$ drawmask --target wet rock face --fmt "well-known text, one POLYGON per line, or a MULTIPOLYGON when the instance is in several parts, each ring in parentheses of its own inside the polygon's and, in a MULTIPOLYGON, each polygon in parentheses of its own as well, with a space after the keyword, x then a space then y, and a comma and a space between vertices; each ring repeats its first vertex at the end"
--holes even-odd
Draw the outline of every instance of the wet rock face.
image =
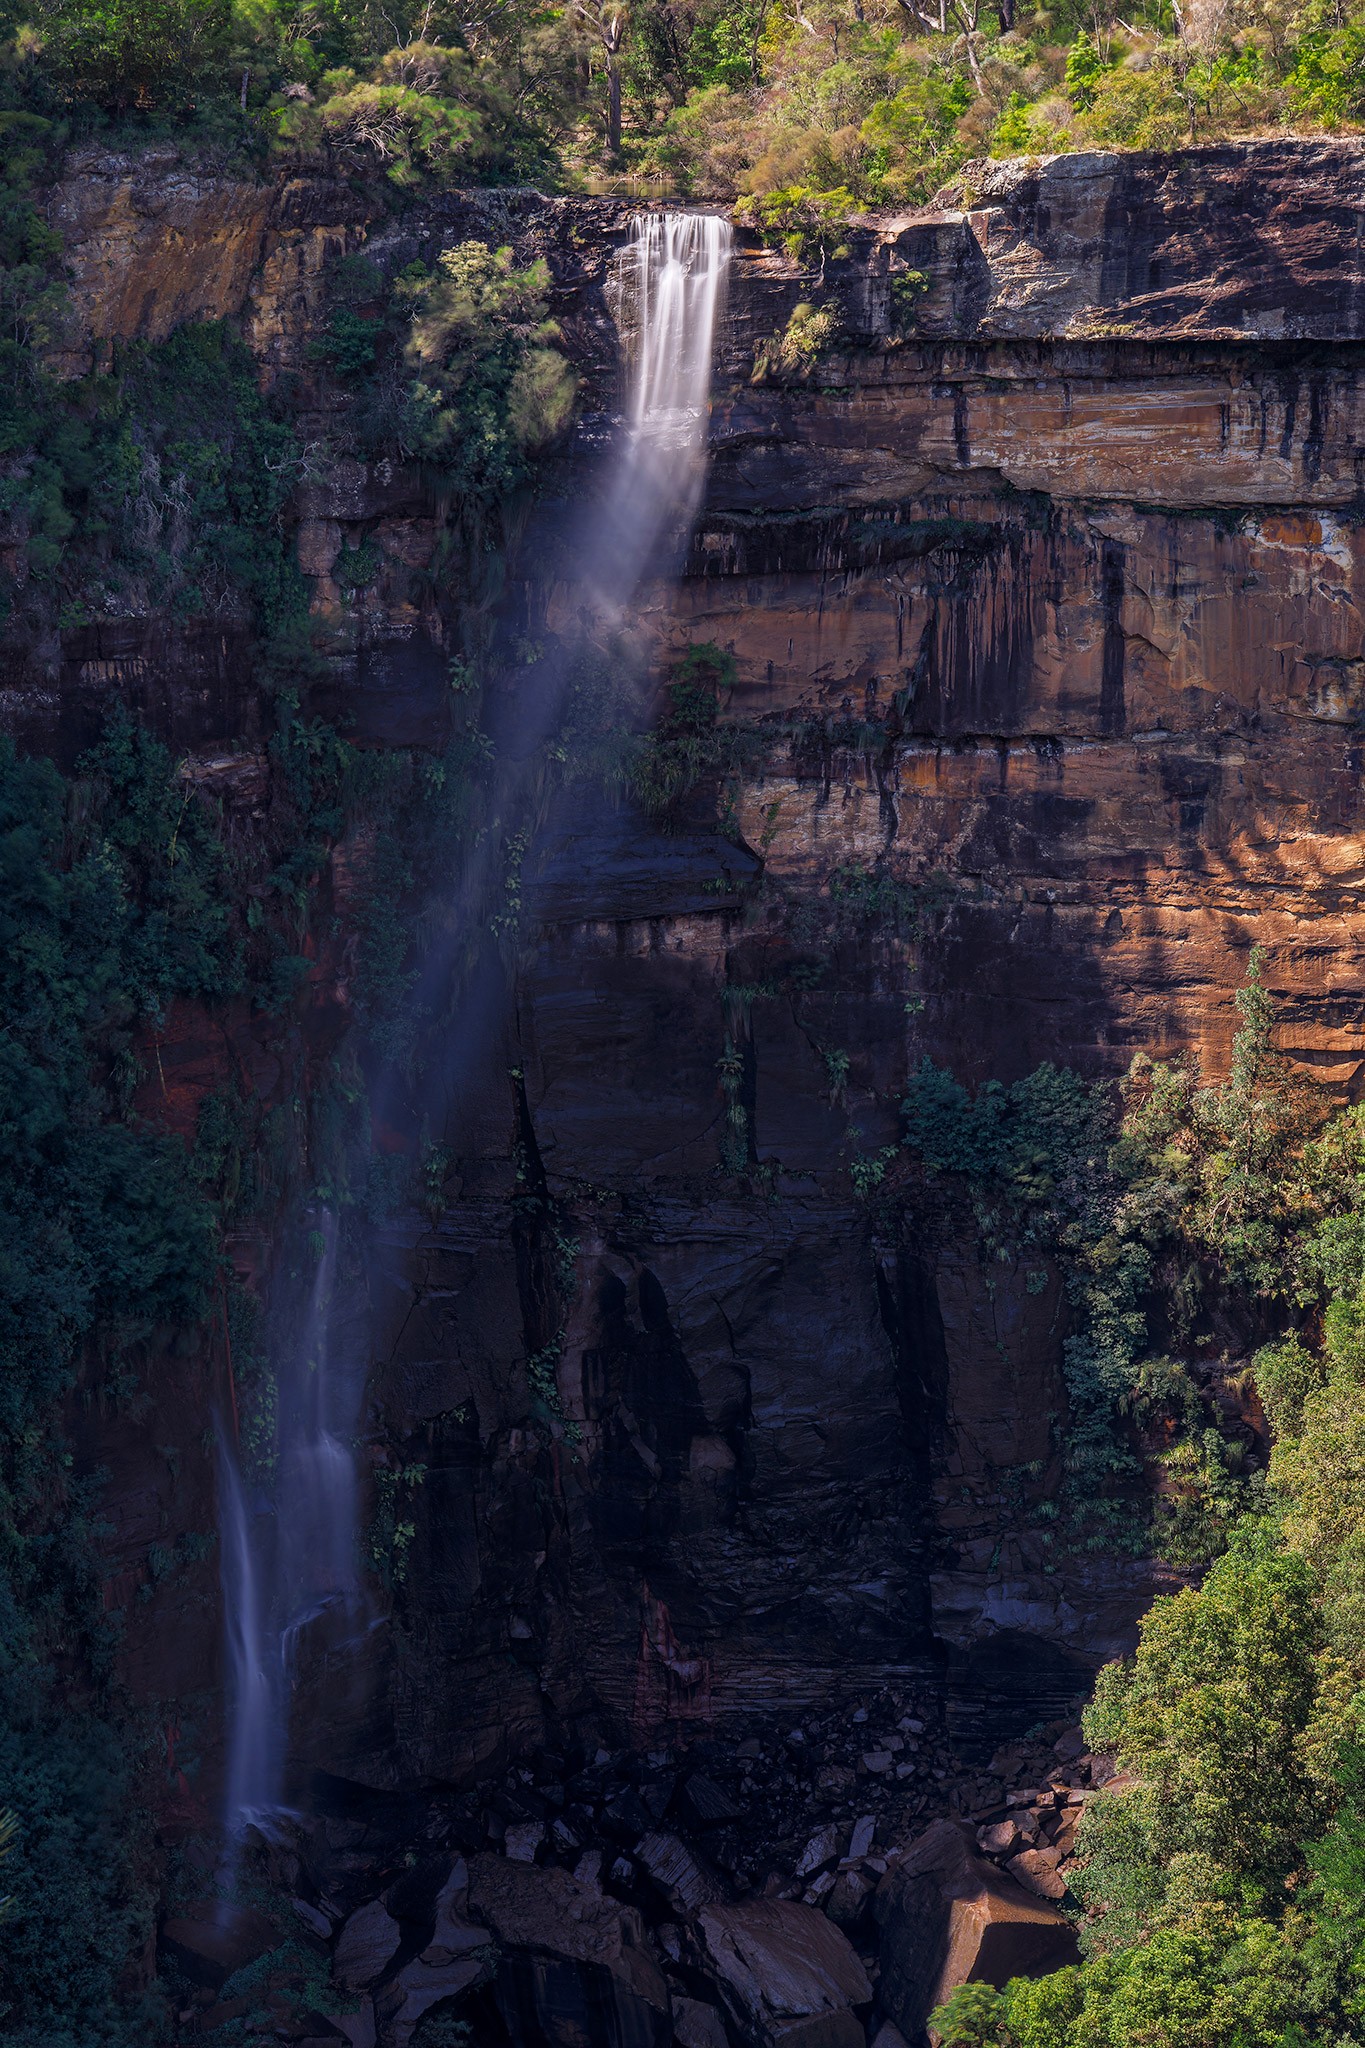
MULTIPOLYGON (((843 311, 842 344, 804 383, 753 385, 752 353, 816 283, 773 252, 738 248, 718 362, 709 489, 682 583, 643 592, 637 620, 661 667, 689 642, 717 641, 736 662, 724 716, 753 730, 724 795, 707 786, 667 831, 598 796, 561 811, 527 868, 530 917, 504 1029, 480 1058, 442 1215, 393 1218, 370 1258, 373 1457, 422 1467, 404 1586, 377 1601, 360 1717, 324 1669, 309 1675, 302 1766, 381 1794, 434 1784, 497 1784, 510 1862, 596 1847, 655 1910, 692 1914, 762 1875, 700 1786, 676 1807, 662 1772, 551 1796, 506 1775, 536 1749, 759 1740, 745 1775, 693 1758, 728 1801, 771 1800, 794 1866, 822 1829, 940 1797, 953 1772, 982 1769, 1000 1735, 1068 1711, 1098 1659, 1122 1647, 1154 1584, 1146 1567, 1101 1555, 1053 1569, 1037 1528, 1011 1506, 1010 1475, 1053 1486, 1066 1308, 1055 1275, 991 1264, 950 1233, 876 1242, 848 1168, 897 1140, 897 1093, 925 1054, 968 1079, 1017 1076, 1044 1059, 1115 1074, 1137 1049, 1225 1058, 1249 945, 1264 942, 1286 1048, 1347 1093, 1361 1077, 1359 723, 1365 703, 1358 484, 1365 428, 1357 200, 1365 154, 1350 140, 979 167, 935 208, 861 225, 822 285, 843 311), (515 1210, 529 1148, 575 1249, 558 1395, 575 1435, 548 1446, 525 1422, 543 1279, 515 1210), (831 918, 830 879, 852 868, 884 874, 916 916, 831 918), (892 336, 890 279, 907 266, 928 279, 907 332, 892 336), (745 1117, 742 1165, 724 1147, 735 1108, 745 1117)), ((190 316, 238 319, 263 370, 324 406, 309 354, 333 258, 362 245, 391 271, 473 234, 550 263, 554 310, 583 379, 583 418, 510 575, 509 634, 550 644, 572 609, 554 579, 556 526, 577 517, 621 390, 610 268, 630 207, 517 193, 451 195, 382 222, 349 190, 303 179, 262 187, 90 155, 54 195, 89 336, 156 335, 190 316)), ((373 746, 444 742, 451 618, 415 575, 434 560, 441 511, 415 469, 340 456, 299 490, 296 535, 325 663, 310 705, 373 746), (339 552, 374 539, 388 566, 362 598, 335 580, 339 552)), ((161 620, 73 628, 57 650, 8 651, 0 711, 28 743, 75 754, 120 692, 251 816, 266 727, 248 644, 161 620)), ((151 1544, 212 1522, 211 1473, 201 1447, 177 1476, 154 1465, 176 1424, 159 1413, 155 1431, 84 1448, 115 1475, 108 1603, 132 1612, 151 1544)), ((180 1131, 230 1070, 274 1102, 291 1090, 285 1023, 169 1019, 157 1100, 180 1131)), ((167 1698, 217 1664, 213 1566, 134 1612, 126 1676, 138 1697, 167 1698)), ((852 1937, 867 1929, 878 1872, 816 1850, 794 1898, 852 1937)), ((300 1032, 329 1047, 345 1021, 344 974, 331 955, 315 964, 300 1032)), ((384 2025, 414 2025, 437 1963, 400 1949, 384 2025)), ((1002 1812, 999 1866, 1048 1851, 1002 1812)), ((705 2041, 719 1995, 694 1982, 683 2025, 705 2041)), ((494 708, 515 740, 518 672, 510 662, 494 708)), ((337 855, 337 954, 351 913, 337 855)), ((183 1431, 198 1447, 207 1391, 183 1431)))

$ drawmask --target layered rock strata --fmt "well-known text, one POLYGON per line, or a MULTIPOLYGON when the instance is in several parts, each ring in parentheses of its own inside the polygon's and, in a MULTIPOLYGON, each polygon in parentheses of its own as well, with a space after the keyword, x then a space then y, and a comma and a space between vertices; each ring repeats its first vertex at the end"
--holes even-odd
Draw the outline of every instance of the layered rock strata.
MULTIPOLYGON (((336 1726, 321 1688, 304 1760, 376 1789, 473 1778, 567 1729, 742 1728, 775 1709, 794 1722, 880 1687, 949 1689, 958 1731, 1053 1713, 1127 1637, 1154 1583, 1146 1566, 1100 1557, 1054 1563, 1028 1503, 1056 1483, 1065 1311, 1055 1279, 989 1266, 953 1231, 879 1239, 849 1168, 894 1142, 905 1076, 926 1055, 975 1081, 1053 1060, 1112 1075, 1140 1048, 1224 1060, 1250 945, 1264 943, 1287 1051, 1346 1094, 1358 1088, 1362 1054, 1359 597, 1365 153, 1348 141, 980 167, 936 208, 862 224, 822 277, 753 246, 738 251, 718 369, 709 489, 683 578, 645 591, 638 621, 660 671, 688 643, 715 641, 736 664, 725 718, 747 729, 739 767, 664 831, 602 798, 561 813, 540 855, 510 1022, 466 1083, 481 1115, 461 1129, 441 1220, 398 1218, 372 1256, 375 1454, 424 1465, 407 1584, 374 1636, 367 1713, 336 1726), (546 1445, 525 1428, 531 1276, 514 1224, 517 1164, 532 1148, 576 1252, 576 1297, 558 1377, 579 1442, 546 1445), (842 338, 802 379, 754 384, 754 348, 812 296, 838 305, 842 338), (836 877, 881 878, 871 910, 839 914, 836 877), (744 1159, 723 1145, 735 1103, 744 1110, 744 1159)), ((345 428, 306 351, 334 256, 361 246, 389 270, 474 233, 551 262, 555 308, 583 377, 583 422, 512 576, 507 642, 554 639, 575 603, 555 574, 555 519, 573 516, 620 395, 613 264, 628 206, 466 194, 391 219, 323 180, 247 188, 100 159, 55 194, 87 337, 156 336, 186 316, 237 320, 269 379, 289 369, 308 419, 345 428)), ((298 547, 329 672, 313 702, 373 745, 440 743, 452 595, 411 593, 437 547, 442 509, 418 472, 338 454, 298 494, 298 547), (363 596, 332 575, 341 550, 373 540, 386 566, 363 596)), ((123 691, 190 756, 193 775, 236 779, 246 809, 264 769, 250 645, 240 636, 113 618, 9 653, 3 714, 30 742, 66 748, 123 691)), ((136 1590, 150 1499, 167 1526, 202 1510, 131 1445, 119 1460, 110 1587, 136 1590)), ((222 1063, 218 1031, 187 1015, 171 1025, 185 1117, 222 1063)), ((515 733, 519 675, 512 661, 493 687, 492 721, 515 733)), ((130 1638, 149 1660, 175 1590, 156 1593, 130 1638)), ((266 1027, 244 1020, 253 1085, 274 1089, 266 1027)), ((345 1011, 344 981, 317 968, 310 1017, 345 1011)), ((333 863, 343 923, 347 849, 333 863)))

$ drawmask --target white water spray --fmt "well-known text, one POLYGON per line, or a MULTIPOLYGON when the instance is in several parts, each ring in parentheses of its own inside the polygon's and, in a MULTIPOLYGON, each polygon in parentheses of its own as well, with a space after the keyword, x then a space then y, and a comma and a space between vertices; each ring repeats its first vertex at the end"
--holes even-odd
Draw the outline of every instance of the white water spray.
POLYGON ((731 249, 730 224, 717 216, 668 212, 637 217, 624 258, 622 280, 634 342, 628 429, 603 510, 601 530, 583 550, 584 576, 601 610, 619 612, 629 603, 646 568, 671 565, 686 544, 705 477, 709 394, 716 329, 722 308, 731 249))
POLYGON ((332 1639, 355 1637, 366 1623, 357 1552, 357 1478, 354 1445, 363 1386, 363 1359, 345 1371, 332 1325, 336 1280, 338 1223, 329 1209, 318 1216, 307 1247, 316 1261, 305 1314, 279 1379, 276 1460, 272 1498, 252 1508, 237 1452, 220 1450, 224 1590, 232 1699, 225 1807, 230 1837, 251 1821, 266 1828, 282 1810, 282 1782, 292 1689, 306 1635, 321 1624, 332 1639))
MULTIPOLYGON (((327 1210, 311 1233, 316 1261, 306 1310, 280 1373, 274 1482, 252 1499, 236 1452, 220 1427, 221 1558, 231 1696, 225 1820, 233 1844, 249 1822, 268 1829, 281 1815, 292 1696, 309 1637, 320 1637, 324 1651, 349 1650, 369 1625, 358 1558, 358 1472, 355 1443, 361 1420, 366 1358, 363 1333, 336 1313, 338 1222, 327 1210)), ((716 216, 665 212, 638 217, 624 258, 624 280, 635 340, 628 427, 601 507, 578 542, 578 579, 587 603, 608 621, 620 619, 646 573, 668 573, 685 547, 704 479, 711 364, 731 248, 730 226, 716 216)), ((541 707, 547 729, 564 682, 562 674, 541 707)), ((507 814, 524 793, 508 781, 500 808, 507 814)))
POLYGON ((248 1820, 264 1814, 274 1803, 277 1776, 278 1674, 268 1615, 264 1612, 262 1574, 256 1552, 257 1525, 237 1457, 229 1448, 222 1415, 217 1418, 219 1441, 218 1477, 221 1532, 221 1565, 230 1685, 230 1733, 225 1802, 230 1834, 234 1837, 248 1820))

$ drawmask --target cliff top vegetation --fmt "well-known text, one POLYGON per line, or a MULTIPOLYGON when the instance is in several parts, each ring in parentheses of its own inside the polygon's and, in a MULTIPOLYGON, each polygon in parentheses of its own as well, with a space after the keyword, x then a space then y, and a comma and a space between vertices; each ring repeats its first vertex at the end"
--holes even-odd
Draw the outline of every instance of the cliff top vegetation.
POLYGON ((1121 10, 1106 0, 707 0, 397 0, 63 0, 3 0, 0 9, 0 116, 10 177, 27 152, 71 138, 187 137, 199 146, 263 160, 276 151, 407 187, 431 182, 530 181, 567 186, 623 177, 687 194, 752 199, 761 225, 785 234, 865 205, 922 201, 969 159, 1063 152, 1086 146, 1166 149, 1234 134, 1341 131, 1365 122, 1365 11, 1330 0, 1146 0, 1121 10))

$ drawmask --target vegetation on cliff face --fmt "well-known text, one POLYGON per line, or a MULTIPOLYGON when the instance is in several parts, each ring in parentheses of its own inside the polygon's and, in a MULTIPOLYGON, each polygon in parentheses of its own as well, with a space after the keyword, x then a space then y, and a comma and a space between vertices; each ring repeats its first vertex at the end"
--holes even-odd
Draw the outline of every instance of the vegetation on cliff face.
POLYGON ((244 344, 222 324, 181 329, 159 345, 113 345, 84 376, 61 380, 52 371, 51 346, 65 336, 68 320, 59 239, 43 220, 38 200, 58 161, 51 125, 25 114, 0 110, 0 132, 9 144, 0 184, 0 621, 31 630, 79 627, 97 618, 164 613, 176 619, 207 615, 278 638, 303 609, 303 588, 283 516, 302 472, 303 452, 279 404, 263 397, 244 344))
POLYGON ((1318 1310, 1336 1244, 1350 1236, 1365 1182, 1365 1126, 1358 1111, 1337 1112, 1273 1047, 1273 1006, 1253 953, 1227 1080, 1206 1086, 1192 1061, 1157 1063, 1138 1055, 1121 1087, 1117 1129, 1108 1091, 1048 1066, 1008 1088, 992 1083, 974 1096, 927 1061, 912 1079, 903 1104, 906 1151, 881 1179, 877 1199, 884 1204, 952 1191, 987 1255, 1060 1264, 1072 1311, 1065 1351, 1069 1406, 1062 1505, 1074 1534, 1098 1543, 1154 1541, 1174 1564, 1194 1568, 1216 1556, 1230 1522, 1253 1501, 1257 1482, 1245 1463, 1246 1444, 1220 1427, 1219 1396, 1229 1353, 1245 1355, 1318 1310))
MULTIPOLYGON (((8 530, 8 560, 0 565, 0 618, 38 638, 46 628, 74 629, 107 619, 159 615, 181 622, 208 619, 255 635, 281 679, 307 671, 306 592, 287 519, 291 501, 320 455, 303 440, 289 391, 263 395, 246 348, 224 323, 183 327, 161 344, 114 345, 90 373, 60 380, 49 371, 45 348, 64 320, 58 252, 43 231, 30 194, 18 209, 12 239, 17 256, 0 280, 30 311, 0 343, 0 516, 8 530)), ((549 278, 542 262, 518 269, 509 253, 472 240, 444 253, 432 273, 414 263, 391 285, 362 257, 335 266, 332 312, 310 350, 329 386, 336 439, 372 459, 395 456, 422 464, 446 521, 483 549, 502 541, 506 507, 534 482, 535 459, 569 421, 576 386, 545 304, 549 278)), ((353 592, 373 582, 383 562, 368 544, 338 559, 336 581, 353 592)))
POLYGON ((1204 1087, 1192 1067, 1135 1062, 1114 1132, 1093 1089, 1053 1071, 970 1098, 948 1077, 926 1069, 906 1101, 910 1145, 931 1175, 959 1174, 987 1243, 1061 1258, 1075 1318, 1066 1368, 1072 1412, 1066 1455, 1077 1529, 1113 1530, 1102 1503, 1136 1505, 1140 1469, 1156 1480, 1156 1543, 1187 1569, 1211 1564, 1202 1582, 1153 1605, 1135 1658, 1104 1670, 1085 1720, 1088 1741, 1115 1756, 1128 1783, 1095 1798, 1078 1838, 1083 1965, 1036 1983, 965 1987, 939 2017, 953 2048, 1224 2048, 1318 2048, 1365 2039, 1365 1342, 1365 1118, 1359 1108, 1332 1111, 1272 1049, 1273 1012, 1253 958, 1231 1072, 1222 1086, 1204 1087), (1222 1391, 1261 1401, 1273 1441, 1268 1463, 1219 1420, 1222 1391))
MULTIPOLYGON (((241 1097, 232 1081, 202 1102, 194 1145, 165 1133, 139 1105, 157 1094, 158 1042, 172 1004, 249 1004, 270 1016, 293 1007, 317 935, 318 883, 336 841, 350 838, 356 940, 349 952, 357 1036, 386 1057, 411 1058, 412 1044, 391 1023, 409 989, 413 921, 453 865, 477 805, 475 789, 486 743, 460 730, 441 759, 365 756, 284 697, 270 754, 270 795, 244 838, 150 735, 120 713, 69 780, 0 739, 0 1813, 13 1812, 3 1886, 13 1903, 0 1926, 0 2036, 22 2048, 118 2048, 159 2036, 159 1995, 143 1986, 158 1874, 139 1810, 150 1765, 113 1680, 118 1623, 101 1610, 101 1473, 80 1471, 68 1435, 73 1401, 126 1407, 161 1389, 174 1362, 218 1350, 223 1313, 230 1319, 244 1457, 257 1470, 273 1456, 272 1385, 250 1294, 223 1284, 221 1227, 267 1215, 298 1190, 367 1216, 414 1196, 420 1161, 386 1161, 404 1172, 367 1175, 369 1136, 355 1042, 324 1062, 305 1103, 298 1074, 281 1105, 241 1097)), ((211 1537, 181 1538, 180 1555, 203 1556, 211 1537)))
POLYGON ((17 1822, 5 1872, 13 1907, 0 1939, 0 2029, 9 2043, 79 2048, 124 2042, 139 2025, 126 1971, 150 1933, 151 1900, 123 1754, 107 1715, 108 1638, 95 1579, 97 1489, 74 1474, 59 1416, 81 1370, 91 1393, 127 1399, 156 1334, 195 1323, 207 1296, 215 1259, 214 1215, 183 1145, 148 1128, 132 1110, 140 1038, 175 996, 217 994, 240 974, 227 926, 222 854, 208 820, 172 778, 163 752, 119 722, 69 789, 48 763, 18 760, 9 741, 0 742, 0 1345, 0 1789, 17 1822))

